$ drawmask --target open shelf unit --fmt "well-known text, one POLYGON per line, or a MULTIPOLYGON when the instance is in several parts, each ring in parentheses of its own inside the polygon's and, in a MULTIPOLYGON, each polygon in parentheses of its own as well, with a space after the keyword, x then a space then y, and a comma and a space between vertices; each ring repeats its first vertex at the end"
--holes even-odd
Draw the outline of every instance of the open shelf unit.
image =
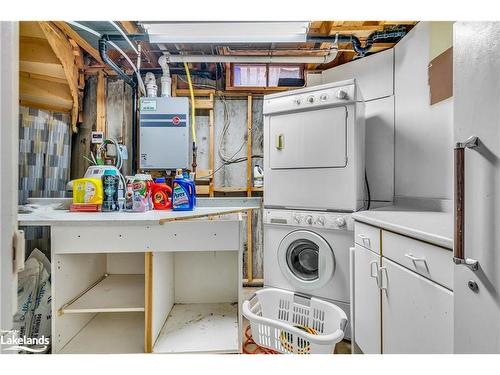
POLYGON ((144 289, 145 285, 144 278, 144 274, 106 274, 103 279, 71 303, 61 309, 62 313, 108 312, 144 312, 144 289))
POLYGON ((194 353, 198 352, 229 353, 237 352, 239 349, 238 336, 238 307, 236 303, 197 303, 195 304, 175 304, 172 309, 162 328, 153 348, 153 352, 158 353, 194 353))
POLYGON ((127 353, 142 353, 144 350, 144 313, 138 312, 116 312, 114 313, 97 313, 62 349, 59 353, 84 354, 90 354, 97 353, 104 354, 127 353))

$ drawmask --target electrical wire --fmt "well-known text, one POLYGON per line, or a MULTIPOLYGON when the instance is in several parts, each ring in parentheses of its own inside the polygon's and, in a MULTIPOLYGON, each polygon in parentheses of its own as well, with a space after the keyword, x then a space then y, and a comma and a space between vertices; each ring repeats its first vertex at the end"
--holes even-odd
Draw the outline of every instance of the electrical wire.
POLYGON ((184 63, 184 67, 185 69, 188 82, 191 100, 191 120, 192 118, 191 125, 193 141, 193 147, 195 147, 197 142, 196 141, 195 113, 195 104, 194 91, 192 82, 189 68, 187 63, 185 61, 184 63))

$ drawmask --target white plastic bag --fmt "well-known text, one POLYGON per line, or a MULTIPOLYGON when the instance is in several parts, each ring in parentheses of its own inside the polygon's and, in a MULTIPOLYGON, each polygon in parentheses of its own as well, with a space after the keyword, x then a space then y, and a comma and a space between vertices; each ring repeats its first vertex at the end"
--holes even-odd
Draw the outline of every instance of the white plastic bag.
POLYGON ((37 249, 34 249, 26 261, 24 270, 19 273, 18 278, 18 310, 14 317, 14 329, 18 331, 18 337, 39 338, 43 337, 50 338, 51 332, 51 292, 50 263, 44 254, 37 249))

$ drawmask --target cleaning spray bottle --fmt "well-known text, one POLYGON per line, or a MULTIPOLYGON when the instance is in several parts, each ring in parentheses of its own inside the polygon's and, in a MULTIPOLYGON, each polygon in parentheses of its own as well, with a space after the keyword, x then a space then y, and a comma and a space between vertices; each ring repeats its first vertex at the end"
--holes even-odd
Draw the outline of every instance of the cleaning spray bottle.
POLYGON ((193 186, 188 179, 186 179, 183 175, 182 169, 178 169, 173 183, 172 206, 172 210, 177 211, 190 211, 194 209, 193 202, 193 186))

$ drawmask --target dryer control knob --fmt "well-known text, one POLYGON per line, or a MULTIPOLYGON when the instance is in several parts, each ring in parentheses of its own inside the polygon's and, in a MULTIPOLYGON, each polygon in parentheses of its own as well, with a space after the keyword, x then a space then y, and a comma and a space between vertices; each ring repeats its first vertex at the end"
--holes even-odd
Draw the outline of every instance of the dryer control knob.
POLYGON ((346 225, 346 221, 344 217, 337 217, 335 220, 335 224, 339 227, 344 227, 346 225))
POLYGON ((299 98, 295 98, 294 100, 294 104, 298 106, 299 105, 301 104, 301 99, 299 98))
POLYGON ((296 224, 300 224, 301 222, 302 217, 299 215, 294 215, 293 219, 296 224))
POLYGON ((338 90, 336 95, 338 99, 347 99, 348 95, 347 91, 342 89, 338 90))
POLYGON ((306 218, 306 223, 310 225, 314 224, 313 223, 313 217, 310 215, 309 214, 306 218))

